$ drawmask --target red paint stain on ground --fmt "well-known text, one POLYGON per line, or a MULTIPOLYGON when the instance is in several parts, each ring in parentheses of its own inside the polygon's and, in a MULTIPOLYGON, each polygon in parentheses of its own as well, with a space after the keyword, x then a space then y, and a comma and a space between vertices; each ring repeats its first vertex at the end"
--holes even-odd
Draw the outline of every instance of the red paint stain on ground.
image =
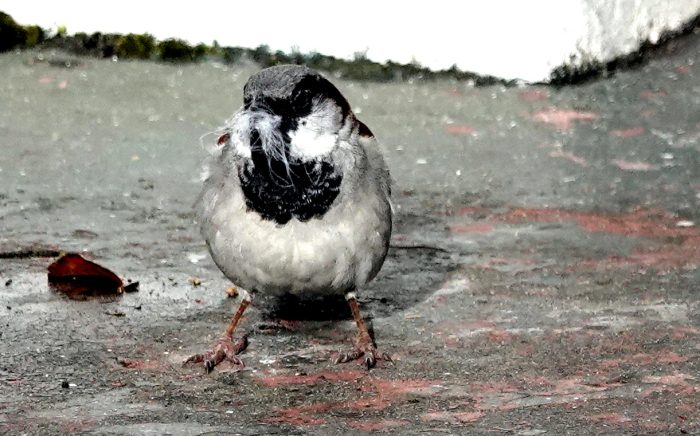
POLYGON ((666 351, 662 351, 655 353, 638 353, 624 360, 630 363, 633 363, 641 365, 662 364, 667 364, 682 363, 687 361, 688 357, 680 355, 674 352, 666 351))
POLYGON ((60 426, 61 428, 61 433, 68 434, 83 433, 95 428, 95 424, 93 420, 85 419, 81 420, 67 421, 62 421, 60 426))
POLYGON ((621 159, 616 159, 611 162, 620 169, 626 171, 647 171, 652 170, 657 168, 649 163, 641 161, 629 161, 621 159))
POLYGON ((367 432, 382 431, 390 429, 404 426, 409 424, 409 421, 388 419, 374 420, 368 419, 363 421, 358 420, 348 421, 347 424, 350 427, 360 431, 367 432))
POLYGON ((474 215, 479 215, 488 213, 489 211, 488 209, 480 206, 466 206, 468 207, 463 207, 458 210, 457 210, 455 214, 459 216, 474 215))
POLYGON ((592 121, 599 118, 599 114, 593 112, 579 111, 568 109, 561 109, 552 107, 545 110, 537 112, 532 115, 532 119, 535 121, 551 125, 556 129, 562 131, 569 131, 574 127, 574 122, 587 121, 592 121))
POLYGON ((696 335, 700 335, 700 329, 695 328, 688 326, 681 326, 679 327, 675 327, 672 332, 672 338, 677 339, 684 339, 689 336, 696 335))
MULTIPOLYGON (((430 395, 435 389, 431 387, 438 382, 425 379, 401 379, 395 380, 375 379, 363 380, 362 384, 358 387, 360 391, 370 395, 344 401, 324 402, 319 402, 301 406, 284 408, 276 411, 276 415, 263 420, 267 423, 283 423, 298 426, 318 426, 326 422, 319 414, 335 411, 354 411, 359 412, 384 410, 393 404, 403 402, 408 394, 421 395, 430 395)), ((383 422, 388 425, 389 421, 383 422)))
POLYGON ((518 356, 525 357, 529 357, 534 355, 536 350, 535 345, 531 344, 521 344, 516 347, 514 351, 518 356))
POLYGON ((605 413, 603 414, 599 414, 587 416, 582 418, 602 422, 604 422, 609 424, 620 425, 630 422, 631 420, 630 418, 622 414, 618 413, 605 413))
POLYGON ((691 383, 691 381, 697 381, 696 377, 681 373, 675 372, 677 373, 659 376, 646 376, 642 379, 642 383, 655 385, 642 391, 640 395, 643 398, 647 397, 656 393, 659 393, 667 391, 672 392, 678 395, 689 396, 700 393, 700 387, 695 383, 691 383))
POLYGON ((633 253, 625 257, 619 256, 612 256, 602 259, 592 259, 580 263, 580 265, 586 268, 613 267, 652 267, 661 270, 665 270, 675 268, 685 268, 692 269, 700 266, 700 236, 681 236, 681 241, 670 241, 665 243, 660 247, 654 247, 650 248, 644 247, 635 249, 633 253))
POLYGON ((451 125, 446 127, 446 132, 453 135, 467 135, 471 134, 475 132, 475 129, 469 126, 465 125, 451 125))
POLYGON ((588 162, 584 158, 577 156, 570 152, 565 152, 561 150, 554 150, 549 153, 549 157, 563 158, 580 166, 584 167, 588 167, 588 162))
POLYGON ((504 330, 500 329, 494 329, 488 333, 488 339, 490 342, 499 343, 504 344, 502 343, 507 343, 513 341, 514 335, 504 330))
POLYGON ((472 423, 477 421, 485 415, 482 411, 466 412, 436 411, 438 412, 431 412, 425 413, 420 417, 424 421, 443 421, 457 424, 462 423, 472 423))
POLYGON ((378 398, 363 398, 355 400, 342 402, 323 402, 313 403, 309 405, 285 408, 277 411, 277 415, 263 420, 267 423, 283 423, 298 426, 315 426, 323 424, 326 422, 319 414, 331 411, 348 410, 362 411, 373 410, 381 410, 390 406, 391 402, 378 398))
POLYGON ((547 100, 550 97, 547 91, 540 89, 528 89, 520 92, 519 95, 520 99, 524 101, 531 102, 547 100))
POLYGON ((688 380, 695 380, 695 377, 685 374, 675 372, 677 373, 658 376, 647 376, 642 379, 642 383, 660 384, 664 385, 677 386, 689 386, 688 380))
POLYGON ((469 322, 447 321, 441 322, 436 325, 433 334, 439 338, 447 348, 458 348, 461 344, 460 338, 472 336, 478 334, 488 333, 496 328, 496 324, 491 321, 485 320, 478 320, 469 322))
MULTIPOLYGON (((425 379, 403 379, 397 380, 373 379, 369 381, 369 386, 383 397, 394 399, 401 397, 407 394, 422 395, 427 395, 431 393, 436 389, 433 387, 441 382, 425 379)), ((365 385, 364 390, 367 385, 365 385)))
POLYGON ((470 234, 468 233, 485 234, 490 233, 494 230, 494 226, 488 223, 478 222, 479 223, 465 224, 458 224, 450 225, 450 232, 458 234, 470 234))
POLYGON ((698 409, 697 404, 696 404, 683 403, 676 406, 676 411, 682 413, 680 414, 685 414, 696 413, 698 409))
POLYGON ((609 133, 610 136, 625 138, 629 138, 636 137, 642 135, 646 130, 642 127, 632 127, 634 128, 621 129, 611 130, 609 133))
POLYGON ((314 404, 303 406, 286 408, 278 411, 276 416, 267 418, 262 422, 273 424, 287 424, 295 426, 317 426, 325 423, 324 419, 314 416, 315 414, 327 411, 332 408, 332 403, 314 403, 314 404))
MULTIPOLYGON (((560 403, 568 403, 576 400, 577 395, 588 394, 594 394, 606 391, 610 388, 622 386, 622 383, 602 380, 596 380, 591 382, 590 377, 576 376, 559 379, 549 379, 545 377, 531 376, 523 380, 529 385, 526 390, 530 395, 541 397, 545 396, 550 397, 559 397, 560 403)), ((517 405, 517 401, 513 402, 517 405)))
POLYGON ((688 361, 688 357, 676 353, 668 350, 663 350, 653 353, 637 353, 630 356, 628 352, 625 356, 619 358, 603 360, 597 367, 598 367, 599 372, 604 374, 612 370, 615 370, 619 368, 621 364, 624 364, 640 366, 647 366, 656 364, 661 365, 665 365, 681 363, 688 361))
POLYGON ((507 212, 492 215, 491 219, 508 223, 533 222, 553 223, 574 222, 587 232, 617 234, 626 236, 645 237, 683 237, 700 236, 696 228, 685 228, 675 226, 679 219, 676 215, 661 210, 645 209, 636 209, 628 213, 620 215, 608 215, 592 212, 581 212, 550 208, 514 208, 507 212))
POLYGON ((667 93, 664 91, 644 90, 640 92, 640 96, 646 98, 658 98, 667 96, 667 93))
POLYGON ((350 382, 362 378, 365 374, 359 371, 351 370, 345 371, 324 371, 312 374, 304 375, 280 375, 260 377, 256 380, 269 387, 275 387, 289 385, 312 385, 323 381, 336 382, 350 382))
POLYGON ((622 359, 609 359, 602 361, 598 366, 599 370, 604 373, 619 368, 620 364, 622 363, 622 359))

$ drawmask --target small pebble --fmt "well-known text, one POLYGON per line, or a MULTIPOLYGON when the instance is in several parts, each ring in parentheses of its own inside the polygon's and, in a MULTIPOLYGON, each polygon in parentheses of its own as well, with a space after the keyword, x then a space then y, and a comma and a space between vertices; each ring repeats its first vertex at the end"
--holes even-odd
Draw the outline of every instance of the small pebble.
POLYGON ((139 282, 133 282, 129 281, 127 285, 123 287, 123 292, 128 293, 138 292, 139 288, 139 282))

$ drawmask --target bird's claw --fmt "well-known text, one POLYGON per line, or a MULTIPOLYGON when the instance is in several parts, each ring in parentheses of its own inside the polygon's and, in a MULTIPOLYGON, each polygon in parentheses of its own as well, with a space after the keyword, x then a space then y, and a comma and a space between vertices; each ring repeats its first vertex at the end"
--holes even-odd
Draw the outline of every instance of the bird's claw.
POLYGON ((243 362, 237 355, 247 348, 248 342, 247 336, 244 336, 234 342, 231 338, 223 337, 217 342, 212 351, 193 355, 184 361, 183 365, 194 363, 200 363, 204 362, 204 368, 207 374, 211 372, 222 361, 226 360, 237 366, 244 366, 243 362))
POLYGON ((393 360, 388 353, 379 352, 373 344, 369 344, 361 346, 357 346, 351 351, 346 353, 342 353, 335 358, 334 363, 336 364, 349 362, 363 358, 363 362, 368 370, 375 367, 377 360, 383 360, 393 364, 393 360))

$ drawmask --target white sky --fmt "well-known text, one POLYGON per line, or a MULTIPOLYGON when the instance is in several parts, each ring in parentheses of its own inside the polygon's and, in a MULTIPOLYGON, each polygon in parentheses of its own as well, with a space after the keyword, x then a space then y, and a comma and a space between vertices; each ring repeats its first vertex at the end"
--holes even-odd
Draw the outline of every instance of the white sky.
POLYGON ((385 0, 351 0, 343 2, 317 1, 234 1, 158 2, 145 0, 95 1, 0 0, 0 10, 10 14, 21 24, 37 24, 48 29, 65 24, 69 33, 86 32, 150 33, 160 39, 178 37, 193 43, 218 41, 222 45, 253 47, 263 44, 288 52, 293 48, 306 52, 315 51, 348 59, 356 52, 366 51, 369 58, 381 62, 389 59, 405 63, 414 59, 423 65, 436 69, 448 68, 454 64, 464 70, 510 78, 537 80, 545 76, 568 55, 581 29, 566 28, 577 22, 576 15, 581 13, 575 0, 480 0, 460 1, 434 0, 418 2, 385 0))

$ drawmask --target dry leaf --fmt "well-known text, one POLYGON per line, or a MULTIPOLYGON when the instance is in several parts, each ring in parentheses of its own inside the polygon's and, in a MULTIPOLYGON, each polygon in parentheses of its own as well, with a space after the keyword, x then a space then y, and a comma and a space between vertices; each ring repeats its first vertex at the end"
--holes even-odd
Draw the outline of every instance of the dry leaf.
POLYGON ((115 296, 123 293, 123 281, 111 271, 91 261, 84 259, 81 255, 69 253, 60 257, 48 267, 48 277, 49 285, 54 289, 65 294, 72 299, 84 300, 93 297, 115 296))

